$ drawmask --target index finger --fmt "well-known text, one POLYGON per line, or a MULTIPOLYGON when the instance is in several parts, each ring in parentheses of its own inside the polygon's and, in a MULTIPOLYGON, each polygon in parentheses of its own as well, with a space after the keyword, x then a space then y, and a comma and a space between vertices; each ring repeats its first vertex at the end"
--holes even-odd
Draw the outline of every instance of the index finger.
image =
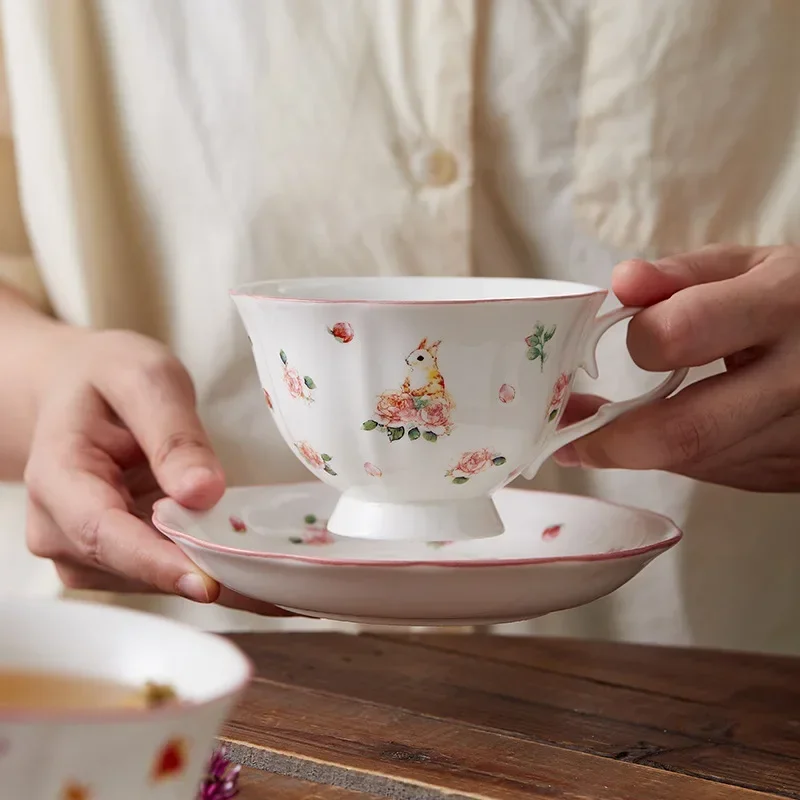
POLYGON ((762 262, 772 252, 773 248, 757 248, 734 246, 712 245, 693 252, 666 257, 652 262, 641 259, 629 259, 616 265, 612 274, 612 288, 615 295, 625 306, 649 306, 662 301, 689 287, 731 279, 744 274, 762 262))
POLYGON ((701 366, 760 345, 767 345, 780 339, 797 326, 800 309, 800 265, 796 261, 775 259, 739 276, 717 282, 691 286, 642 311, 631 320, 628 330, 628 347, 634 361, 642 368, 653 371, 665 371, 676 368, 701 366))
POLYGON ((130 430, 140 445, 162 490, 185 506, 198 509, 210 508, 219 500, 225 489, 224 475, 196 411, 194 389, 187 373, 176 361, 159 353, 145 359, 139 372, 131 372, 130 365, 124 370, 105 370, 94 379, 96 388, 130 430))

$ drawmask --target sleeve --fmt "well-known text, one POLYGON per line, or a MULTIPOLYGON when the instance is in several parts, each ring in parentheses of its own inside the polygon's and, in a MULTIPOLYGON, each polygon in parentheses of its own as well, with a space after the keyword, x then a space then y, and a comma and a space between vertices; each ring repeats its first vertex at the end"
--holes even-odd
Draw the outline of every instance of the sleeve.
POLYGON ((47 294, 32 252, 20 202, 13 137, 11 131, 9 102, 6 79, 5 58, 1 29, 0 32, 0 281, 25 294, 35 306, 43 310, 49 309, 47 294))

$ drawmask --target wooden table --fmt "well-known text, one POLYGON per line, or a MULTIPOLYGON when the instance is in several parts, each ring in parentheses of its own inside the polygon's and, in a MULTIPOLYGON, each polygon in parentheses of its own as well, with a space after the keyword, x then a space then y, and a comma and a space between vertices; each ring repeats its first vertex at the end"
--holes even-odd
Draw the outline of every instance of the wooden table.
POLYGON ((248 767, 243 773, 241 800, 364 800, 368 798, 490 798, 500 800, 749 800, 780 797, 800 798, 800 660, 567 640, 465 635, 387 637, 281 633, 233 635, 258 665, 255 682, 223 731, 234 758, 248 767))

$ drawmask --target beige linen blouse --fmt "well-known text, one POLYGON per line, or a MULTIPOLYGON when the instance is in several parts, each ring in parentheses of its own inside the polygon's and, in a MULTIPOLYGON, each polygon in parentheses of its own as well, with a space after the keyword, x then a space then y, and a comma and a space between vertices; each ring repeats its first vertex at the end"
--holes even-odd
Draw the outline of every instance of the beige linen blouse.
MULTIPOLYGON (((248 347, 226 290, 241 282, 278 276, 351 274, 524 275, 608 284, 612 265, 626 254, 660 254, 718 241, 766 244, 800 240, 800 5, 792 0, 494 0, 4 0, 2 14, 9 101, 0 101, 0 275, 72 324, 132 328, 169 343, 196 380, 201 413, 233 484, 304 480, 310 476, 283 444, 264 409, 248 347)), ((687 542, 606 601, 510 629, 799 652, 798 497, 749 496, 663 474, 567 472, 550 466, 536 484, 631 503, 668 513, 687 529, 687 542)), ((0 498, 0 592, 59 592, 51 567, 28 556, 22 543, 22 491, 9 485, 0 498)), ((632 367, 624 353, 624 331, 616 331, 601 348, 602 378, 593 390, 616 395, 637 393, 655 380, 632 367)), ((217 628, 278 625, 173 599, 119 599, 217 628)))

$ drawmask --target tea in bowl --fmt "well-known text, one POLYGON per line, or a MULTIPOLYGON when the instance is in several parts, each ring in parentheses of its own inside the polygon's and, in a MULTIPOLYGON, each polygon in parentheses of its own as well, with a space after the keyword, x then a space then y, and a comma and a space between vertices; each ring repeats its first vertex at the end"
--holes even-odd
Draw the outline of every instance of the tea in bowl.
POLYGON ((316 475, 343 493, 327 526, 336 535, 374 539, 454 540, 492 536, 504 532, 491 495, 521 473, 530 478, 556 449, 602 426, 625 411, 670 394, 682 383, 687 370, 674 371, 657 388, 632 400, 608 404, 589 419, 558 429, 577 368, 597 378, 595 351, 601 336, 613 325, 634 315, 639 309, 623 308, 597 316, 608 292, 589 285, 536 279, 393 277, 272 280, 242 287, 231 292, 249 337, 266 402, 285 441, 316 475))
POLYGON ((228 641, 161 618, 117 608, 68 601, 2 600, 0 604, 0 779, 3 797, 31 800, 195 800, 213 748, 216 733, 250 679, 250 661, 228 641))

